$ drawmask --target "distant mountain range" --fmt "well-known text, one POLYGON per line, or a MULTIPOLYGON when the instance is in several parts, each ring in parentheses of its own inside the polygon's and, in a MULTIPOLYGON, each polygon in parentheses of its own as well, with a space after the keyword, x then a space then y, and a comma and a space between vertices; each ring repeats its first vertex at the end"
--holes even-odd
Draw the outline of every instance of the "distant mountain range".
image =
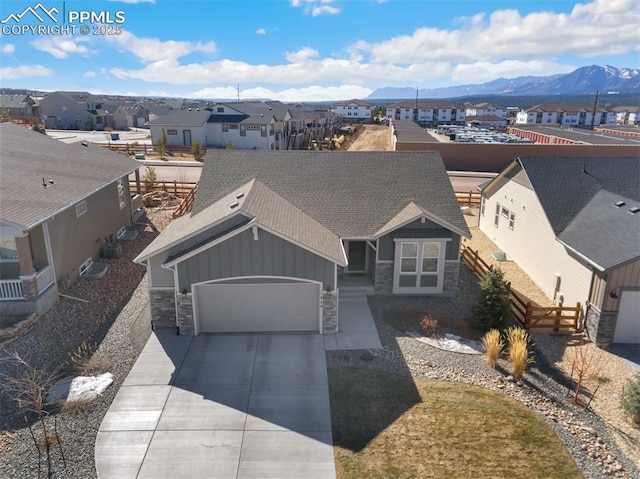
MULTIPOLYGON (((640 70, 634 69, 593 65, 579 68, 569 74, 558 74, 544 77, 528 76, 511 79, 500 78, 483 84, 472 84, 429 89, 421 88, 418 92, 418 97, 424 99, 437 99, 484 95, 525 96, 549 95, 584 94, 593 94, 597 91, 601 93, 640 93, 640 70)), ((416 99, 416 89, 409 87, 385 87, 374 91, 365 99, 369 100, 384 99, 416 99)))

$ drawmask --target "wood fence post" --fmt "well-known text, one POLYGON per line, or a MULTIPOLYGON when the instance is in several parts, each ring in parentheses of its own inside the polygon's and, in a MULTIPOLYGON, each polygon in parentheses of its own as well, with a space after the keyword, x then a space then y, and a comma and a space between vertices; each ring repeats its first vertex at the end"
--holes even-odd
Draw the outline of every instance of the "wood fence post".
POLYGON ((581 303, 577 301, 576 306, 577 309, 576 309, 574 317, 574 328, 577 329, 578 327, 580 317, 581 309, 581 303))
POLYGON ((531 303, 532 302, 528 301, 526 306, 525 323, 524 325, 525 329, 528 329, 531 323, 532 315, 531 307, 531 303))
POLYGON ((471 206, 472 195, 472 191, 470 189, 468 196, 468 205, 471 206))
POLYGON ((554 322, 554 332, 558 332, 561 318, 562 312, 563 303, 559 303, 558 307, 556 308, 556 312, 554 322))
POLYGON ((178 196, 177 187, 177 182, 178 181, 174 180, 174 195, 177 196, 178 196))

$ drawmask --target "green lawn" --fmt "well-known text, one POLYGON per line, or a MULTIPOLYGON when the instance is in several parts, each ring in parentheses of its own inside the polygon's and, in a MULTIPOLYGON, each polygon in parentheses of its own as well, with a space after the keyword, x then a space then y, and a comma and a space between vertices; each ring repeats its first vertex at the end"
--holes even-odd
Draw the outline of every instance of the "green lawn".
POLYGON ((368 370, 350 369, 329 369, 329 378, 335 459, 338 479, 481 478, 495 479, 521 477, 541 479, 584 478, 552 429, 533 412, 514 400, 487 389, 463 384, 412 379, 368 370))

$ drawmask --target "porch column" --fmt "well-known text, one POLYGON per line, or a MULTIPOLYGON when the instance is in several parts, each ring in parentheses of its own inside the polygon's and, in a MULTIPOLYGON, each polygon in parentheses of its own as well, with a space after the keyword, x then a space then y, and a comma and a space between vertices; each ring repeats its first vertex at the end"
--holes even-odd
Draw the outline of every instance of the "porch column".
POLYGON ((136 169, 134 173, 135 177, 136 188, 136 192, 139 196, 141 193, 141 185, 140 174, 139 169, 136 169))
POLYGON ((28 235, 26 235, 22 237, 16 237, 15 240, 18 254, 20 269, 20 275, 30 275, 36 272, 33 263, 32 253, 28 235))

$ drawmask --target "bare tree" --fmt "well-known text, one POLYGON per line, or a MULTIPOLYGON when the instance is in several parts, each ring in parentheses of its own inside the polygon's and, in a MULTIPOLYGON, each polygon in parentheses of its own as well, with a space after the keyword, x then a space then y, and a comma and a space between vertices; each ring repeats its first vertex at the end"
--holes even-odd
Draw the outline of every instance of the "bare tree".
POLYGON ((3 373, 0 377, 2 381, 2 388, 7 395, 17 403, 18 410, 23 413, 36 448, 38 453, 39 467, 38 477, 40 477, 42 457, 44 453, 47 466, 47 478, 54 477, 52 458, 52 451, 57 446, 64 465, 65 460, 61 444, 61 440, 57 432, 57 425, 55 415, 53 419, 53 426, 49 420, 49 412, 46 408, 46 394, 59 377, 59 368, 51 370, 40 369, 33 366, 29 360, 24 358, 17 352, 14 352, 1 359, 10 362, 12 371, 3 373), (35 425, 31 424, 29 416, 35 419, 35 425), (36 427, 41 430, 37 433, 36 427))

